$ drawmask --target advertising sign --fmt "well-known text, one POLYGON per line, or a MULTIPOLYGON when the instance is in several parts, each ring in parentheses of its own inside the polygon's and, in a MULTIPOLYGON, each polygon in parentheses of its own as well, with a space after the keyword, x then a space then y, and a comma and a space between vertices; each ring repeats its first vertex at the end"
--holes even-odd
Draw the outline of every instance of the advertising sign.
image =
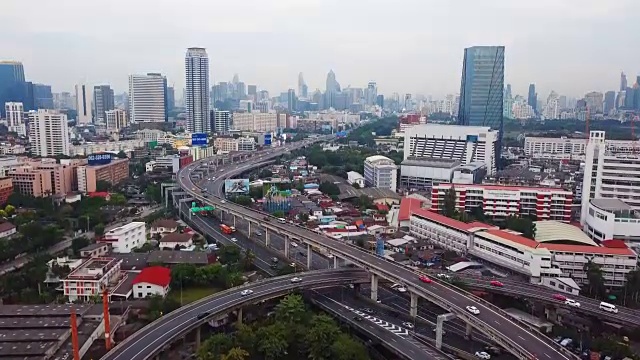
POLYGON ((225 193, 230 194, 245 194, 249 193, 249 179, 226 179, 225 182, 225 193))
POLYGON ((519 200, 519 192, 503 190, 484 190, 484 197, 488 199, 514 200, 519 200))
POLYGON ((110 163, 112 159, 112 154, 110 153, 99 153, 95 154, 92 154, 87 157, 88 163, 88 165, 92 166, 99 165, 105 165, 110 163))
POLYGON ((265 146, 273 144, 272 143, 272 137, 271 133, 266 133, 264 136, 264 144, 265 146))
POLYGON ((206 133, 193 133, 192 136, 191 142, 192 146, 206 146, 207 144, 208 137, 206 133))

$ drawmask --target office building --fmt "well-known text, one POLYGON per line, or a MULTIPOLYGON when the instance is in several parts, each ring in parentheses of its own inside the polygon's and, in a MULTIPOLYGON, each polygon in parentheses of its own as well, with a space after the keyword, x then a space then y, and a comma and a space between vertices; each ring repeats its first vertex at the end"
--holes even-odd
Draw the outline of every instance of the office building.
MULTIPOLYGON (((0 104, 4 104, 7 102, 23 102, 22 92, 25 81, 24 68, 22 63, 14 61, 0 61, 0 104)), ((0 117, 5 117, 5 109, 3 106, 0 110, 0 117)))
POLYGON ((45 170, 36 169, 30 166, 19 166, 11 169, 7 172, 7 176, 11 179, 14 190, 21 194, 32 197, 44 197, 53 195, 53 186, 50 172, 45 170))
POLYGON ((112 185, 115 185, 129 178, 129 159, 115 159, 104 165, 94 165, 78 166, 77 171, 78 191, 86 194, 89 193, 96 192, 98 182, 102 181, 112 185))
POLYGON ((277 130, 280 125, 284 126, 286 123, 286 114, 268 113, 234 113, 232 116, 232 128, 235 130, 239 130, 261 132, 273 132, 277 130))
POLYGON ((583 230, 589 237, 597 242, 601 242, 610 239, 622 240, 629 246, 637 250, 640 249, 640 212, 621 200, 613 198, 601 199, 590 199, 588 206, 588 210, 584 217, 583 230))
POLYGON ((207 133, 211 131, 209 108, 209 59, 205 48, 189 48, 186 53, 185 62, 186 84, 185 95, 187 120, 186 125, 187 131, 193 133, 207 133))
POLYGON ((109 110, 105 112, 106 127, 108 131, 118 131, 128 126, 126 111, 121 109, 116 109, 114 110, 109 110))
POLYGON ((22 103, 18 102, 9 102, 5 104, 5 111, 7 122, 8 132, 14 132, 23 137, 27 136, 26 132, 26 128, 24 108, 22 103))
POLYGON ((214 140, 214 146, 218 151, 220 153, 226 153, 238 151, 238 141, 235 139, 231 137, 216 137, 214 140))
POLYGON ((145 75, 129 75, 129 107, 131 123, 162 122, 166 121, 166 78, 160 74, 156 73, 149 73, 145 75))
POLYGON ((231 121, 231 113, 228 111, 213 110, 213 131, 217 134, 225 134, 229 132, 231 121))
POLYGON ((32 111, 28 113, 29 121, 29 135, 32 155, 46 157, 61 155, 70 155, 70 149, 69 132, 67 120, 67 116, 54 110, 43 109, 43 110, 32 111))
POLYGON ((94 86, 93 92, 94 98, 93 103, 94 107, 94 111, 96 122, 104 123, 106 120, 106 112, 114 109, 114 92, 109 85, 101 85, 97 86, 94 86))
POLYGON ((40 84, 33 84, 34 105, 34 109, 54 109, 53 98, 50 85, 40 84))
POLYGON ((605 115, 609 115, 614 110, 615 110, 616 97, 616 93, 613 91, 607 91, 604 96, 604 109, 603 111, 605 115))
POLYGON ((472 163, 484 163, 488 174, 494 174, 496 170, 496 163, 495 150, 499 136, 497 132, 486 126, 469 126, 426 124, 418 124, 405 129, 404 154, 404 160, 417 158, 426 160, 433 159, 446 159, 457 160, 464 165, 472 163))
POLYGON ((619 90, 621 91, 625 91, 626 90, 628 85, 627 80, 627 78, 624 72, 621 72, 620 81, 620 86, 619 90))
POLYGON ((535 87, 535 84, 530 84, 529 86, 527 103, 530 105, 535 115, 538 113, 537 104, 537 95, 535 87))
POLYGON ((12 179, 8 177, 0 177, 0 204, 6 204, 14 189, 12 181, 12 179))
POLYGON ((365 92, 365 96, 366 104, 370 106, 375 105, 375 104, 377 97, 377 86, 376 82, 371 81, 373 82, 369 82, 367 88, 365 92))
POLYGON ((92 98, 91 89, 85 84, 75 84, 76 108, 77 113, 76 118, 76 124, 81 125, 92 124, 92 98))
POLYGON ((550 284, 553 280, 561 280, 566 283, 577 282, 570 288, 579 290, 579 286, 588 284, 586 264, 592 262, 598 265, 602 271, 606 287, 621 287, 625 285, 627 274, 637 268, 637 254, 619 241, 611 240, 603 242, 601 247, 572 225, 549 221, 536 221, 537 232, 534 240, 503 230, 491 225, 477 222, 467 223, 455 220, 425 209, 413 209, 410 219, 410 235, 419 239, 423 239, 439 247, 457 252, 471 259, 477 258, 496 267, 528 277, 532 283, 550 284))
POLYGON ((546 104, 542 110, 542 114, 545 119, 558 119, 560 114, 559 100, 559 96, 555 91, 551 91, 550 95, 548 96, 546 104))
POLYGON ((248 85, 247 88, 247 95, 249 98, 253 103, 257 103, 258 99, 257 85, 248 85))
POLYGON ((602 92, 590 92, 585 95, 584 99, 587 105, 588 110, 592 115, 599 114, 603 114, 603 106, 604 100, 602 92))
POLYGON ((173 111, 175 107, 175 92, 174 87, 167 87, 166 100, 167 98, 166 105, 167 111, 173 111))
POLYGON ((122 278, 121 267, 123 260, 114 258, 96 257, 87 260, 68 274, 69 275, 62 281, 64 294, 70 302, 82 301, 87 302, 101 296, 103 291, 115 287, 122 278))
POLYGON ((383 188, 391 190, 395 192, 397 188, 397 167, 394 162, 394 161, 386 157, 378 155, 374 155, 366 158, 364 162, 364 173, 365 185, 368 187, 383 188))
POLYGON ((487 218, 500 219, 512 216, 531 216, 539 220, 553 220, 567 223, 570 221, 573 196, 572 192, 557 188, 520 187, 476 184, 463 185, 459 184, 441 184, 433 187, 431 192, 432 210, 436 212, 442 211, 447 191, 453 188, 456 193, 456 210, 460 211, 473 212, 475 208, 480 207, 487 218))
POLYGON ((495 150, 498 161, 501 149, 503 124, 504 69, 505 51, 505 46, 478 46, 464 49, 464 55, 458 115, 458 121, 460 125, 485 126, 498 130, 498 143, 495 150))

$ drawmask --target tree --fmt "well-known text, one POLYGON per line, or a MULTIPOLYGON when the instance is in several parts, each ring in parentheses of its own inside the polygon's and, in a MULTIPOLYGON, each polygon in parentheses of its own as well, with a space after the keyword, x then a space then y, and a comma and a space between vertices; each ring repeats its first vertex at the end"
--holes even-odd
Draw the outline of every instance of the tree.
POLYGON ((104 224, 100 223, 95 226, 93 230, 96 236, 103 236, 105 231, 105 227, 104 224))
POLYGON ((231 201, 239 205, 246 206, 250 206, 252 203, 251 197, 243 195, 236 195, 238 196, 233 196, 231 199, 231 201))
POLYGON ((115 157, 122 159, 127 158, 127 154, 123 151, 121 151, 115 155, 117 156, 115 157))
POLYGON ((118 193, 114 193, 110 195, 109 204, 116 205, 126 205, 127 201, 126 197, 122 194, 118 193))
POLYGON ((263 178, 269 178, 273 177, 273 172, 268 169, 263 169, 259 174, 259 178, 265 179, 263 178))
POLYGON ((307 213, 300 213, 298 216, 300 220, 301 221, 305 223, 309 220, 309 214, 307 213))
POLYGON ((372 206, 373 205, 373 201, 372 200, 369 196, 365 195, 361 195, 357 200, 360 208, 362 209, 366 209, 372 206))
POLYGON ((215 360, 220 359, 220 354, 223 354, 231 350, 233 346, 233 343, 230 337, 224 334, 215 334, 203 342, 200 347, 197 351, 197 356, 198 360, 215 360))
POLYGON ((9 204, 4 208, 4 212, 9 216, 13 215, 15 211, 15 207, 9 204))
POLYGON ((443 208, 442 206, 441 214, 449 218, 453 218, 456 212, 456 205, 457 201, 455 187, 452 185, 450 188, 445 190, 445 195, 443 201, 443 208))
POLYGON ((283 218, 285 217, 285 213, 281 210, 278 210, 273 213, 273 216, 279 218, 283 218))
POLYGON ((96 191, 99 192, 107 192, 111 190, 112 186, 113 185, 109 182, 102 180, 98 180, 96 183, 96 191))
POLYGON ((626 276, 627 281, 625 286, 632 299, 638 304, 638 300, 640 292, 640 270, 636 269, 629 272, 626 276))
POLYGON ((287 327, 282 323, 277 323, 258 329, 258 339, 257 350, 264 356, 266 360, 274 360, 283 357, 287 354, 287 350, 289 346, 287 339, 287 327))
POLYGON ((255 349, 258 339, 256 334, 250 326, 241 323, 241 324, 236 325, 236 330, 234 334, 234 343, 238 346, 251 352, 255 349))
POLYGON ((151 184, 150 184, 144 189, 145 198, 150 201, 154 202, 159 203, 162 201, 162 197, 161 190, 159 185, 151 184))
POLYGON ((305 340, 309 353, 309 358, 313 360, 327 360, 332 358, 332 353, 331 348, 339 333, 339 328, 333 319, 327 315, 321 314, 323 315, 316 315, 311 319, 310 326, 305 336, 305 340))
POLYGON ((360 343, 345 334, 340 334, 335 341, 331 347, 332 359, 339 360, 368 360, 369 358, 366 348, 360 343))
POLYGON ((235 246, 221 246, 218 252, 218 258, 221 263, 226 264, 235 264, 239 262, 241 258, 241 254, 239 248, 235 246))
POLYGON ((80 249, 84 248, 90 244, 90 240, 83 236, 72 239, 71 250, 72 250, 74 255, 79 256, 80 252, 80 249))
POLYGON ((221 357, 221 360, 244 360, 250 357, 250 353, 243 349, 238 347, 235 347, 231 349, 230 348, 229 352, 221 357))
POLYGON ((276 315, 276 319, 285 323, 300 323, 305 317, 306 310, 304 302, 302 296, 295 294, 289 295, 282 299, 276 307, 275 311, 276 315))
POLYGON ((255 260, 255 255, 251 249, 247 248, 244 252, 242 257, 243 267, 245 270, 249 270, 252 268, 254 260, 255 260))
POLYGON ((336 196, 340 194, 340 190, 338 186, 332 182, 324 181, 319 186, 319 190, 324 194, 331 196, 336 196))
POLYGON ((584 271, 586 272, 589 285, 589 294, 597 298, 603 295, 605 291, 604 279, 602 271, 598 265, 589 260, 584 267, 584 271))

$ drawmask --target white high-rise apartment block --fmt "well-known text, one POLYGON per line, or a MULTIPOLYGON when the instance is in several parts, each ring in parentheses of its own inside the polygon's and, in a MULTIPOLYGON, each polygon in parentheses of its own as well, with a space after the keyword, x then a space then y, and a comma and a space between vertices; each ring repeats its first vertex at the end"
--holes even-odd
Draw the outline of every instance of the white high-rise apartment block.
POLYGON ((589 204, 592 199, 618 199, 629 205, 634 210, 640 209, 640 153, 634 150, 632 146, 626 147, 605 140, 605 131, 591 131, 586 150, 586 155, 582 193, 581 224, 584 224, 585 218, 588 213, 589 204))
POLYGON ((463 165, 475 162, 480 162, 485 164, 488 174, 494 174, 496 170, 495 148, 498 137, 498 132, 493 130, 489 127, 428 124, 423 124, 410 127, 405 130, 404 153, 404 161, 410 158, 443 159, 459 160, 463 165))
POLYGON ((547 102, 542 112, 543 116, 547 119, 559 119, 559 98, 558 94, 554 91, 552 91, 547 99, 547 102))
POLYGON ((129 107, 131 123, 154 122, 164 122, 166 119, 165 102, 166 98, 165 94, 166 88, 166 78, 160 74, 154 73, 150 73, 145 75, 129 75, 129 107))
POLYGON ((109 110, 105 112, 106 118, 106 126, 107 130, 119 130, 127 126, 127 119, 125 110, 119 109, 109 110))
POLYGON ((276 131, 279 126, 285 126, 286 122, 286 114, 270 113, 233 113, 233 129, 240 130, 262 132, 271 132, 276 131))
POLYGON ((29 119, 29 134, 32 154, 43 157, 61 155, 70 155, 70 151, 69 132, 66 115, 53 110, 43 109, 36 111, 32 111, 28 113, 29 119))
POLYGON ((91 88, 85 84, 79 84, 75 86, 76 106, 77 115, 76 120, 76 125, 83 125, 92 123, 92 102, 93 96, 91 92, 91 88))
POLYGON ((397 166, 395 165, 394 161, 386 157, 378 155, 374 155, 365 159, 364 164, 364 177, 366 186, 378 188, 385 188, 396 192, 397 186, 397 166))
POLYGON ((228 111, 224 111, 214 110, 214 127, 213 131, 218 134, 225 134, 229 132, 231 119, 231 113, 228 111))
POLYGON ((186 127, 188 132, 195 133, 207 133, 211 131, 210 115, 209 110, 209 59, 205 48, 189 48, 186 53, 185 62, 186 83, 185 96, 187 119, 186 127))
POLYGON ((5 110, 7 121, 7 126, 9 131, 17 133, 20 136, 26 136, 26 128, 24 116, 24 108, 23 103, 19 102, 6 102, 5 105, 5 110))

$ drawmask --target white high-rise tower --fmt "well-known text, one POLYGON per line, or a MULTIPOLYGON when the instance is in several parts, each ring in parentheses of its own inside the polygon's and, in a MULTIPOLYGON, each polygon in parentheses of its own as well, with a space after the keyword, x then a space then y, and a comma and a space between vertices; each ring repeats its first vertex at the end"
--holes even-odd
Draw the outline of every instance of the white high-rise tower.
POLYGON ((187 119, 187 131, 194 133, 207 133, 211 131, 211 126, 209 110, 209 61, 207 53, 204 48, 189 48, 186 54, 185 61, 186 83, 185 96, 187 119))

